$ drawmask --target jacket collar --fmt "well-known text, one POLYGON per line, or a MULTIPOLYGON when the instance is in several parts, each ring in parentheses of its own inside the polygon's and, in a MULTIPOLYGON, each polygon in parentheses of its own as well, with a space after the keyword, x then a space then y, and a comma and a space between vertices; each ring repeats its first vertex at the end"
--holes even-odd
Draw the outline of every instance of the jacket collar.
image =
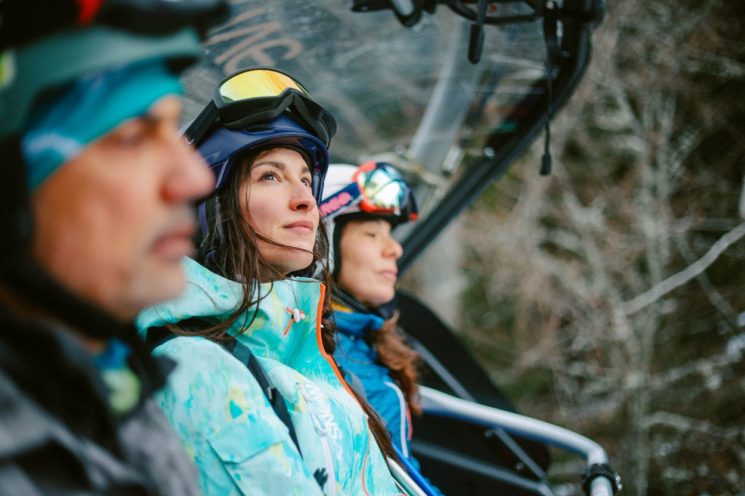
POLYGON ((364 337, 369 333, 381 329, 384 323, 383 318, 371 313, 363 313, 351 311, 349 308, 335 302, 332 304, 334 311, 334 320, 337 332, 345 334, 352 337, 364 337))
MULTIPOLYGON (((317 280, 306 278, 291 278, 259 285, 260 301, 237 319, 229 332, 259 356, 275 359, 300 371, 307 366, 311 366, 318 358, 320 343, 320 317, 325 286, 317 280)), ((210 271, 192 259, 185 258, 184 263, 187 279, 187 288, 178 298, 143 311, 137 318, 137 326, 145 336, 148 328, 172 324, 191 318, 198 317, 217 322, 225 319, 232 314, 242 301, 243 284, 225 278, 210 271)))
POLYGON ((335 305, 345 307, 347 311, 355 312, 365 314, 373 314, 385 320, 392 317, 396 309, 396 302, 395 298, 389 302, 378 307, 369 307, 357 299, 351 294, 342 288, 340 285, 336 284, 332 290, 332 300, 335 305))

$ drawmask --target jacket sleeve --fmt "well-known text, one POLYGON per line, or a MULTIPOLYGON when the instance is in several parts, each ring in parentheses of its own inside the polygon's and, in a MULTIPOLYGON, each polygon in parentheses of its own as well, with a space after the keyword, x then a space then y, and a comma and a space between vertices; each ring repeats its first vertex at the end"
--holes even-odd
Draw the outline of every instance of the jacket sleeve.
POLYGON ((245 366, 218 345, 200 337, 179 337, 166 342, 155 350, 155 354, 166 355, 178 362, 178 366, 171 375, 166 386, 158 395, 159 404, 197 466, 202 490, 205 495, 285 494, 320 495, 321 491, 292 442, 287 429, 277 417, 253 377, 245 366))

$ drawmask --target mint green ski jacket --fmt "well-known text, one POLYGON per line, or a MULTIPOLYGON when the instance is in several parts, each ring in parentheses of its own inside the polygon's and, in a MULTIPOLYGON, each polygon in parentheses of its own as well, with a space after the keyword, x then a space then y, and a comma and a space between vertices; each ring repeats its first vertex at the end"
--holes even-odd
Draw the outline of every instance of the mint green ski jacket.
MULTIPOLYGON (((167 385, 157 398, 166 416, 176 430, 199 470, 201 487, 205 495, 399 495, 385 461, 369 429, 366 416, 322 347, 320 316, 325 287, 314 279, 292 278, 260 286, 263 299, 233 325, 230 332, 256 355, 273 383, 284 397, 298 438, 302 457, 290 438, 288 430, 274 412, 253 376, 246 367, 221 345, 200 337, 175 337, 158 346, 153 353, 175 359, 178 364, 167 385)), ((149 328, 177 322, 193 317, 219 322, 231 314, 241 301, 242 285, 211 272, 191 259, 184 259, 188 282, 186 291, 175 300, 147 309, 138 318, 137 323, 144 337, 149 328)))

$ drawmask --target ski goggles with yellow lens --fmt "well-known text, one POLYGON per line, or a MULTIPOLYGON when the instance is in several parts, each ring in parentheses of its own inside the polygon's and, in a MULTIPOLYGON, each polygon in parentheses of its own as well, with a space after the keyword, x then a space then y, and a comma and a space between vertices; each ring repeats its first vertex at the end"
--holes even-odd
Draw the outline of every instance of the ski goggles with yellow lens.
POLYGON ((276 118, 285 111, 289 111, 300 123, 311 131, 328 146, 336 130, 336 122, 332 115, 312 99, 303 85, 289 75, 275 69, 257 68, 237 72, 220 82, 212 100, 184 132, 188 142, 198 146, 216 125, 220 125, 231 130, 238 130, 276 118))
POLYGON ((387 163, 370 161, 360 165, 354 174, 351 183, 327 198, 319 206, 319 210, 323 218, 328 220, 342 214, 363 213, 373 216, 390 217, 396 219, 397 223, 415 220, 419 214, 413 192, 399 172, 391 165, 387 163))

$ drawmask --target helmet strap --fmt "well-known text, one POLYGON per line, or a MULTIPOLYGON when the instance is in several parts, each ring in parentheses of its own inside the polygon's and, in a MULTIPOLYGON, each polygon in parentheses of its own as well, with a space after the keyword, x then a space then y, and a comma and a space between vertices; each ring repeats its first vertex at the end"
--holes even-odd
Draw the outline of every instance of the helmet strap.
POLYGON ((26 169, 22 155, 19 136, 15 135, 0 140, 0 154, 6 163, 0 168, 0 185, 2 185, 2 194, 0 194, 0 229, 5 239, 0 246, 0 275, 16 266, 19 260, 27 258, 31 241, 32 223, 29 194, 26 182, 26 169))
POLYGON ((224 244, 224 232, 222 224, 222 218, 218 195, 215 194, 198 205, 198 213, 200 228, 200 233, 198 238, 195 243, 198 248, 197 260, 210 269, 216 269, 218 247, 224 244))
MULTIPOLYGON (((341 249, 341 237, 347 222, 350 219, 343 217, 334 220, 334 224, 332 244, 333 263, 332 280, 337 283, 340 276, 342 262, 341 249)), ((334 285, 338 287, 338 284, 334 285)))

